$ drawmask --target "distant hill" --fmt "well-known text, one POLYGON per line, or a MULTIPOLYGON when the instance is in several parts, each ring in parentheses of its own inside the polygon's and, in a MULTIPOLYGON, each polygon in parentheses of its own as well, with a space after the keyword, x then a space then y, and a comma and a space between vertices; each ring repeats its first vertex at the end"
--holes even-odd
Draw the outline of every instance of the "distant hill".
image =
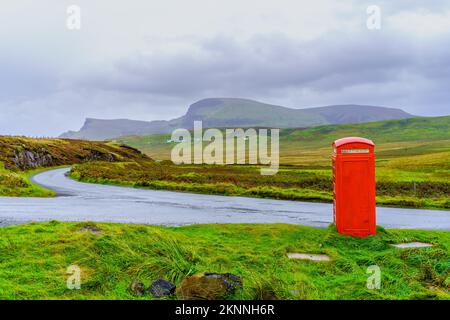
POLYGON ((121 136, 163 133, 171 132, 170 127, 170 121, 152 121, 150 122, 124 119, 110 120, 97 119, 87 118, 82 128, 78 132, 72 131, 66 132, 59 137, 62 138, 95 140, 103 140, 121 136))
POLYGON ((348 136, 357 136, 369 138, 377 144, 391 143, 410 142, 420 143, 421 142, 450 140, 450 116, 444 116, 440 117, 416 117, 404 119, 391 120, 363 123, 328 125, 302 129, 285 129, 280 132, 280 140, 296 142, 303 145, 307 145, 315 147, 329 146, 334 140, 348 136))
POLYGON ((140 121, 123 119, 111 120, 87 119, 82 128, 77 132, 71 131, 64 133, 60 137, 96 140, 109 139, 122 136, 171 133, 176 128, 192 128, 194 120, 202 120, 204 127, 266 127, 289 128, 311 127, 328 124, 353 123, 405 118, 413 116, 400 109, 361 105, 335 105, 323 107, 300 109, 295 109, 263 103, 247 99, 229 98, 210 98, 201 100, 191 105, 185 115, 179 118, 167 121, 140 121))

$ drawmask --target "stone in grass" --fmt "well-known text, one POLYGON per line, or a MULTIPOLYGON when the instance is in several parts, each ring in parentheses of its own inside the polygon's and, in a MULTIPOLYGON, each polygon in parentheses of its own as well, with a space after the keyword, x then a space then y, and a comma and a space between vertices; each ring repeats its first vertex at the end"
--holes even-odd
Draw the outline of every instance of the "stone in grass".
POLYGON ((78 230, 78 232, 86 233, 99 234, 100 234, 102 230, 98 227, 96 223, 92 222, 82 222, 77 224, 78 230))
POLYGON ((299 253, 288 253, 287 255, 289 259, 300 259, 304 260, 323 261, 330 261, 330 257, 327 255, 323 254, 319 254, 299 253))
POLYGON ((215 278, 220 279, 225 283, 227 287, 228 293, 232 293, 238 288, 242 288, 242 280, 239 276, 229 273, 219 274, 221 273, 213 273, 205 272, 203 277, 210 278, 215 278))
POLYGON ((176 287, 173 283, 172 283, 166 280, 160 279, 158 279, 152 283, 148 291, 153 297, 158 298, 166 297, 170 296, 175 293, 176 287))
POLYGON ((95 234, 99 234, 101 233, 101 229, 96 227, 91 226, 87 226, 85 227, 81 229, 80 228, 80 232, 85 232, 95 234))
POLYGON ((236 288, 242 288, 242 282, 241 278, 235 275, 227 273, 226 274, 210 273, 204 273, 202 274, 198 274, 184 279, 176 291, 177 296, 181 299, 188 300, 218 300, 223 299, 234 292, 236 288))
POLYGON ((407 243, 393 244, 391 245, 397 248, 415 248, 428 247, 432 247, 432 244, 419 242, 409 242, 411 243, 407 243))
POLYGON ((143 296, 145 292, 145 288, 144 284, 140 281, 138 280, 134 280, 131 284, 129 290, 130 288, 131 293, 136 296, 143 296))

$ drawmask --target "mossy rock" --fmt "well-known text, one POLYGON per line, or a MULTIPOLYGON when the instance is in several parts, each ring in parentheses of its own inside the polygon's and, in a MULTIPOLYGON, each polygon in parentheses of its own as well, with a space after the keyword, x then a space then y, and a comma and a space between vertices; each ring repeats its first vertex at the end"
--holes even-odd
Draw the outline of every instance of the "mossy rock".
POLYGON ((243 286, 240 278, 234 275, 228 274, 202 273, 184 279, 177 289, 176 294, 180 299, 189 300, 219 300, 224 299, 228 296, 233 293, 236 288, 243 286))

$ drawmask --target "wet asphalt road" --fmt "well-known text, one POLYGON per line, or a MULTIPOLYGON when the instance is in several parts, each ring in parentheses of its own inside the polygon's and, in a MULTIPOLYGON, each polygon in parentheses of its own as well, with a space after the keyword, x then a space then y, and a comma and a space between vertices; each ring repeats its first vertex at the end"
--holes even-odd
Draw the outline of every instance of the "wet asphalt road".
MULTIPOLYGON (((322 227, 328 226, 332 221, 332 204, 220 196, 139 189, 82 183, 66 178, 65 173, 70 169, 57 169, 38 174, 32 178, 35 182, 57 192, 59 196, 55 198, 26 198, 0 197, 0 226, 24 223, 34 221, 58 220, 63 221, 87 221, 171 225, 205 224, 214 223, 286 223, 322 227)), ((377 207, 377 224, 389 228, 450 230, 450 211, 426 210, 377 207)))

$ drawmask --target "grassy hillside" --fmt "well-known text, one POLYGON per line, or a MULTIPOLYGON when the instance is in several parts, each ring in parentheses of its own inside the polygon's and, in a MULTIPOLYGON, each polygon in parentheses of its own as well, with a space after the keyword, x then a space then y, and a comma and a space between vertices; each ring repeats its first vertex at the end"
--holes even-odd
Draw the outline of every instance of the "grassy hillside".
MULTIPOLYGON (((73 171, 73 177, 86 181, 112 183, 153 188, 208 193, 249 196, 296 200, 331 201, 332 197, 331 174, 331 142, 336 139, 348 136, 362 136, 372 139, 376 145, 377 204, 411 207, 450 208, 450 117, 437 117, 433 118, 419 118, 347 125, 334 125, 303 129, 283 129, 280 134, 280 161, 282 165, 278 174, 274 176, 261 176, 257 166, 201 166, 195 165, 175 166, 168 163, 136 163, 122 166, 103 164, 77 166, 73 171)), ((156 159, 169 159, 170 151, 174 144, 165 142, 171 137, 167 135, 151 135, 153 136, 119 138, 119 141, 132 145, 156 159)))
POLYGON ((29 177, 33 174, 43 170, 47 167, 55 167, 80 163, 96 160, 111 161, 125 161, 143 159, 147 158, 138 151, 118 143, 92 142, 75 140, 53 139, 35 139, 20 137, 14 137, 0 136, 0 196, 52 196, 53 192, 35 185, 29 181, 29 177))
MULTIPOLYGON (((302 165, 311 162, 323 164, 328 161, 331 150, 331 143, 337 139, 349 136, 359 136, 368 138, 374 141, 376 145, 377 156, 410 156, 450 151, 450 116, 444 117, 422 117, 405 119, 353 124, 329 125, 300 129, 280 129, 280 158, 282 164, 297 164, 302 165), (311 155, 310 159, 305 159, 307 155, 311 155)), ((166 143, 171 137, 167 135, 134 136, 117 138, 116 140, 137 148, 155 159, 170 159, 170 151, 174 144, 166 143)))
POLYGON ((179 125, 186 128, 191 128, 194 120, 202 120, 205 127, 211 127, 226 126, 231 124, 245 126, 261 126, 270 124, 282 127, 303 126, 310 126, 323 124, 328 122, 319 112, 315 113, 313 109, 309 109, 309 112, 301 109, 293 109, 280 106, 263 103, 253 100, 233 98, 209 98, 197 102, 191 105, 187 113, 180 121, 179 125))
POLYGON ((50 197, 55 195, 53 192, 31 182, 30 178, 33 174, 38 173, 43 170, 45 170, 45 168, 38 169, 26 171, 22 172, 23 171, 14 172, 5 169, 2 163, 0 163, 0 196, 11 196, 18 197, 16 196, 31 197, 50 197))
POLYGON ((136 297, 128 289, 133 280, 141 280, 147 288, 152 281, 162 277, 179 285, 185 277, 202 272, 229 272, 242 277, 243 287, 227 299, 450 299, 449 283, 450 257, 450 233, 435 231, 387 230, 379 228, 377 236, 357 239, 337 234, 333 228, 325 229, 280 224, 262 225, 200 225, 184 227, 162 227, 118 224, 64 223, 54 221, 46 223, 34 223, 26 225, 0 228, 0 299, 151 299, 150 295, 136 297), (66 270, 71 264, 81 267, 81 290, 69 290, 66 286, 67 277, 66 270), (286 254, 291 252, 328 254, 332 260, 320 262, 288 259, 286 254), (369 290, 366 285, 368 277, 367 268, 375 264, 381 269, 381 289, 369 290), (431 248, 398 249, 389 245, 407 241, 420 241, 434 244, 431 248))
POLYGON ((188 128, 191 127, 194 120, 202 120, 205 127, 232 126, 240 125, 243 126, 268 126, 284 128, 301 127, 309 127, 318 125, 344 123, 363 122, 392 119, 408 118, 413 116, 401 110, 392 108, 358 105, 337 105, 321 107, 300 109, 293 109, 246 99, 228 98, 212 98, 202 100, 191 105, 187 113, 181 121, 181 125, 188 128))
MULTIPOLYGON (((376 143, 377 177, 382 180, 387 180, 411 182, 427 181, 450 182, 450 127, 450 116, 444 117, 416 118, 356 124, 331 125, 302 129, 281 129, 280 134, 280 164, 307 169, 317 169, 330 170, 331 144, 334 140, 348 136, 359 136, 371 139, 376 143)), ((174 144, 165 142, 171 137, 167 135, 151 135, 118 138, 119 141, 140 149, 154 159, 170 160, 170 152, 174 144)))
POLYGON ((300 141, 312 143, 315 145, 328 145, 329 141, 344 136, 352 135, 361 136, 367 136, 377 143, 381 143, 398 141, 443 140, 450 139, 450 115, 443 117, 419 117, 406 119, 361 123, 321 126, 312 128, 302 129, 287 129, 283 130, 283 136, 288 140, 300 139, 300 141))

